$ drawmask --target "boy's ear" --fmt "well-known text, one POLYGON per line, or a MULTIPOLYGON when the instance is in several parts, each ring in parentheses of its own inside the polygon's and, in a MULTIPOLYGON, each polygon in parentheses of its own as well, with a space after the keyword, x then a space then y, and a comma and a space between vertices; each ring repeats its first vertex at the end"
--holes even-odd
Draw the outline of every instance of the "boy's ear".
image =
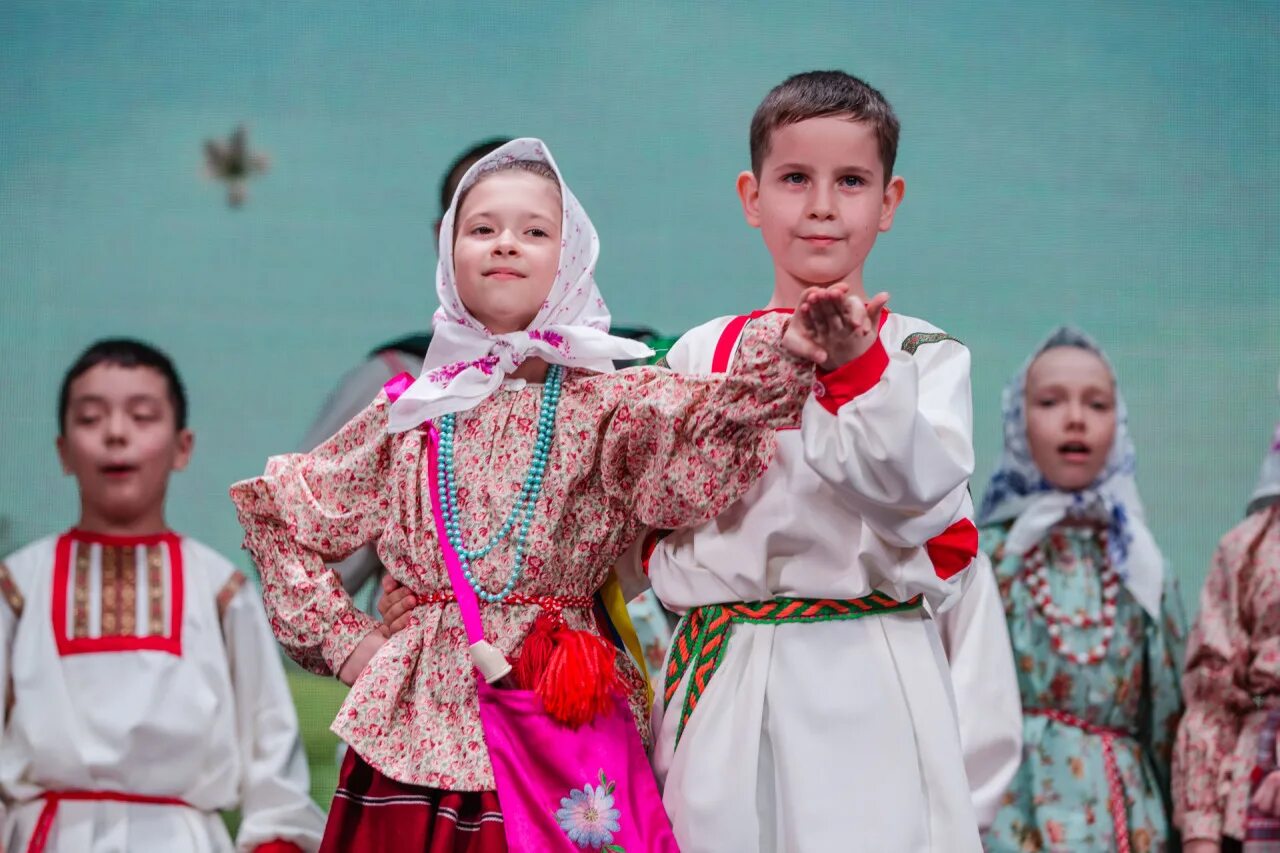
POLYGON ((194 433, 189 429, 181 429, 177 435, 177 451, 175 455, 173 466, 173 471, 183 471, 188 465, 193 451, 194 443, 194 433))
POLYGON ((879 232, 887 232, 891 229, 895 214, 905 195, 905 180, 900 176, 893 176, 885 186, 879 225, 879 232))
POLYGON ((737 179, 736 186, 746 220, 751 227, 760 228, 759 201, 759 183, 753 172, 749 170, 741 173, 737 179))
POLYGON ((55 441, 55 445, 64 475, 70 475, 72 471, 67 458, 67 443, 65 435, 59 435, 55 441))

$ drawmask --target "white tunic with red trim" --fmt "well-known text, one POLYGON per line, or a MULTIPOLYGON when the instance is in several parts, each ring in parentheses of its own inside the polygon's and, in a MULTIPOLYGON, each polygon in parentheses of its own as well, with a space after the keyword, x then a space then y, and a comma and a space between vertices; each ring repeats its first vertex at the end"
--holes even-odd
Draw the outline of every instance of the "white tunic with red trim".
POLYGON ((314 850, 319 844, 324 818, 309 797, 309 780, 294 709, 278 653, 257 594, 228 561, 198 542, 172 534, 125 539, 72 532, 34 542, 0 564, 0 682, 8 685, 4 727, 0 743, 0 790, 5 802, 1 840, 6 853, 43 850, 53 853, 265 851, 314 850), (234 846, 218 811, 240 808, 243 820, 234 846))
MULTIPOLYGON (((683 851, 948 851, 980 851, 945 654, 928 611, 921 609, 844 621, 775 625, 735 624, 722 661, 674 748, 687 677, 668 706, 655 708, 655 766, 665 785, 664 798, 683 851)), ((662 601, 677 612, 709 604, 789 597, 855 599, 877 591, 904 602, 921 593, 933 613, 948 609, 963 593, 978 543, 967 486, 973 465, 968 350, 925 322, 897 314, 885 315, 877 344, 863 357, 820 379, 822 391, 806 404, 801 430, 779 433, 777 454, 765 477, 740 501, 707 525, 671 534, 650 555, 649 580, 662 601)), ((725 369, 737 341, 734 318, 722 318, 688 332, 669 353, 668 362, 677 373, 705 374, 725 369)))

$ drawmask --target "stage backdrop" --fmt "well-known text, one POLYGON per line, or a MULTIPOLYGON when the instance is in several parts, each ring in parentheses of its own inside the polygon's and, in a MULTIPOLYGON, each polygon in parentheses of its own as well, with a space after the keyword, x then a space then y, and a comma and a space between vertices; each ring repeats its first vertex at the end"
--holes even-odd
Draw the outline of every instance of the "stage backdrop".
POLYGON ((0 5, 0 364, 0 512, 5 550, 74 522, 75 489, 60 473, 53 449, 57 382, 79 350, 101 335, 138 335, 170 351, 187 380, 197 441, 193 467, 173 481, 170 522, 248 566, 226 490, 230 481, 259 473, 267 455, 293 449, 333 382, 380 341, 426 327, 434 306, 432 229, 441 169, 465 145, 494 134, 543 136, 603 235, 599 280, 617 320, 677 332, 715 315, 748 310, 768 298, 772 271, 758 235, 744 224, 732 186, 748 161, 747 124, 760 97, 791 72, 843 68, 883 88, 904 125, 899 167, 909 189, 893 232, 881 238, 869 264, 868 286, 893 292, 893 309, 933 320, 972 348, 979 495, 999 450, 999 390, 1030 349, 1056 323, 1076 322, 1095 334, 1115 359, 1131 406, 1143 491, 1157 537, 1193 605, 1217 536, 1238 520, 1276 415, 1280 312, 1280 135, 1278 13, 1274 3, 866 3, 612 2, 479 5, 466 3, 10 2, 0 5), (240 121, 271 164, 240 209, 228 207, 224 188, 202 177, 202 140, 227 135, 240 121))

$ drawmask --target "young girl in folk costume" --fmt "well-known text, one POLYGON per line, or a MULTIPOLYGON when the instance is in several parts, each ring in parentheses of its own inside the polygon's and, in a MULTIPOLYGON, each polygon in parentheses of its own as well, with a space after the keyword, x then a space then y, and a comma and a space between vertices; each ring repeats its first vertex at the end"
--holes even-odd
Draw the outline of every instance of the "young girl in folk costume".
POLYGON ((991 479, 979 517, 982 547, 991 555, 1004 601, 1024 707, 1024 760, 985 839, 988 851, 1176 851, 1169 824, 1169 762, 1181 705, 1178 677, 1185 626, 1177 590, 1146 522, 1134 479, 1135 457, 1113 368, 1097 345, 1081 331, 1063 327, 1052 334, 1003 393, 1005 451, 999 468, 991 479))
POLYGON ((1201 595, 1200 610, 1189 639, 1184 682, 1187 710, 1179 730, 1174 759, 1175 817, 1188 850, 1200 853, 1237 850, 1260 851, 1280 850, 1280 775, 1277 771, 1276 729, 1280 724, 1280 430, 1278 426, 1245 519, 1222 538, 1201 595))
MULTIPOLYGON (((486 640, 514 663, 516 685, 536 688, 549 712, 568 723, 583 723, 614 683, 627 696, 637 727, 648 736, 646 680, 631 660, 604 644, 592 604, 618 556, 646 526, 677 527, 710 519, 749 488, 769 463, 776 428, 795 424, 813 381, 811 365, 781 351, 783 322, 763 323, 746 344, 741 364, 727 377, 693 379, 648 366, 615 373, 610 360, 643 357, 647 346, 608 335, 609 314, 592 278, 599 244, 593 227, 539 140, 520 139, 503 147, 471 167, 442 223, 434 334, 421 378, 393 380, 365 411, 310 454, 273 457, 263 477, 236 484, 231 492, 259 567, 275 634, 289 653, 311 671, 336 674, 353 687, 332 728, 350 745, 324 839, 326 850, 506 850, 522 827, 506 826, 481 720, 461 605, 451 590, 450 558, 453 552, 481 603, 486 640), (407 628, 388 638, 354 605, 325 565, 376 539, 379 559, 418 602, 407 628), (449 542, 442 543, 432 517, 437 511, 449 542)), ((614 850, 619 824, 635 819, 613 807, 615 778, 566 794, 557 813, 568 849, 614 850)), ((791 323, 786 346, 810 353, 819 338, 791 323)))

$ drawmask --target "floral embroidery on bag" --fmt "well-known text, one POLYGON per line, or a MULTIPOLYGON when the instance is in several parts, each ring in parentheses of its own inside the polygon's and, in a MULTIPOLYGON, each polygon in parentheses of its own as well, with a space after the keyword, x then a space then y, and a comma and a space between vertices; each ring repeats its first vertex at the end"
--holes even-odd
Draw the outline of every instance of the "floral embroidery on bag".
POLYGON ((573 789, 568 796, 561 799, 561 808, 556 811, 555 816, 561 828, 569 838, 583 848, 589 847, 609 853, 626 853, 621 845, 613 843, 613 833, 618 832, 620 812, 614 805, 613 793, 616 783, 607 779, 602 768, 598 777, 598 785, 587 784, 581 789, 573 789))

